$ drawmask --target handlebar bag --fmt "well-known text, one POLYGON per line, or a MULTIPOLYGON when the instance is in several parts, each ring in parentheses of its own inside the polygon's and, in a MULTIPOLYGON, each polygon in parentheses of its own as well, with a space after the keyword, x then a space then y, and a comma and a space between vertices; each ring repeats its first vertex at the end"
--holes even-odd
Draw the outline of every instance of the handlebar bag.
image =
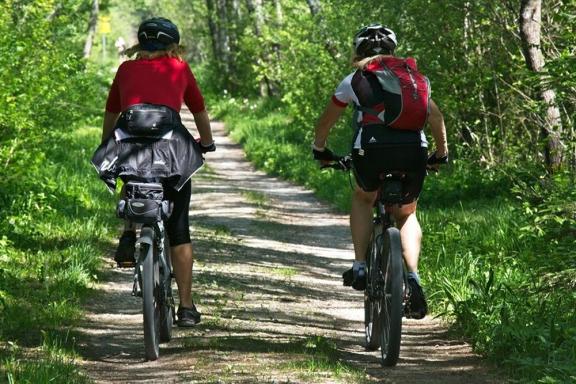
POLYGON ((129 220, 136 223, 151 224, 167 219, 171 213, 170 201, 164 199, 162 185, 157 183, 148 183, 128 182, 125 189, 126 195, 123 199, 119 201, 117 208, 117 213, 118 217, 129 220))

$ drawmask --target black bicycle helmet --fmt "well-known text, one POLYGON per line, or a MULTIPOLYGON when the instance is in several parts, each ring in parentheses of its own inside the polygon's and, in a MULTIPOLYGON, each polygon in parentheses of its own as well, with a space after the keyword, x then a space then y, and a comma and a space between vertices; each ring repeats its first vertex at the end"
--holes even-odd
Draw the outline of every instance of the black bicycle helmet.
POLYGON ((179 32, 177 26, 169 20, 165 18, 158 17, 145 20, 140 25, 138 31, 138 40, 142 49, 149 51, 163 50, 173 43, 178 44, 180 40, 179 32))
POLYGON ((397 41, 395 33, 390 29, 380 24, 372 24, 363 27, 354 35, 353 45, 355 53, 359 56, 364 57, 368 57, 380 54, 392 54, 397 46, 397 41))

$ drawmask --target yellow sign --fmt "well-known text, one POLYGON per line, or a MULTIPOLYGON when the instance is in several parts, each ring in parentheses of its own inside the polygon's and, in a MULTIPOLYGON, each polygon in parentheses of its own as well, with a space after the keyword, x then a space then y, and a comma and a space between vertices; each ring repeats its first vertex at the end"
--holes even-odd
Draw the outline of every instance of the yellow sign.
POLYGON ((100 16, 98 19, 98 32, 101 34, 107 34, 111 33, 111 31, 110 16, 100 16))

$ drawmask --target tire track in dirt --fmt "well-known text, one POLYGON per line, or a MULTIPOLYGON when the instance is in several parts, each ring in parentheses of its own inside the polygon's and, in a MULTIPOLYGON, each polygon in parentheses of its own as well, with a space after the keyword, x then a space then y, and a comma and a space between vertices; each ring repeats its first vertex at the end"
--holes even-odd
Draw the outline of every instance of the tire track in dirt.
MULTIPOLYGON (((155 362, 143 361, 141 300, 131 297, 131 272, 112 268, 111 256, 93 296, 86 304, 87 317, 77 331, 77 348, 87 375, 99 383, 462 383, 504 383, 464 342, 448 338, 447 328, 439 321, 428 317, 422 321, 404 320, 400 362, 396 368, 381 368, 378 352, 366 352, 363 347, 363 295, 341 285, 341 272, 348 267, 353 257, 347 217, 338 213, 316 200, 311 192, 255 170, 245 158, 241 147, 231 142, 220 123, 212 123, 218 150, 207 155, 207 167, 194 177, 191 207, 192 239, 197 259, 194 271, 194 298, 204 318, 194 329, 174 329, 173 341, 161 346, 161 358, 155 362)), ((184 123, 194 130, 191 114, 183 114, 184 123)))

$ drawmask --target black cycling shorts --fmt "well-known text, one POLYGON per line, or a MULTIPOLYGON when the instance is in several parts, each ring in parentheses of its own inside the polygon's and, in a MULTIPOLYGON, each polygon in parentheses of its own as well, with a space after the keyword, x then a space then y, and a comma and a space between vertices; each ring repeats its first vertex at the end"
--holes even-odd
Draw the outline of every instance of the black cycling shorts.
POLYGON ((168 186, 164 187, 164 197, 173 203, 172 215, 165 222, 166 231, 171 247, 192 242, 191 241, 189 227, 189 208, 191 196, 191 180, 187 181, 179 192, 168 186))
POLYGON ((403 192, 405 196, 403 203, 407 204, 416 200, 421 192, 426 174, 427 153, 427 149, 418 145, 399 145, 395 146, 386 146, 364 149, 364 155, 361 156, 358 149, 354 149, 352 153, 353 161, 353 170, 358 186, 365 191, 376 191, 381 186, 380 174, 387 172, 402 172, 406 174, 403 184, 403 192))

